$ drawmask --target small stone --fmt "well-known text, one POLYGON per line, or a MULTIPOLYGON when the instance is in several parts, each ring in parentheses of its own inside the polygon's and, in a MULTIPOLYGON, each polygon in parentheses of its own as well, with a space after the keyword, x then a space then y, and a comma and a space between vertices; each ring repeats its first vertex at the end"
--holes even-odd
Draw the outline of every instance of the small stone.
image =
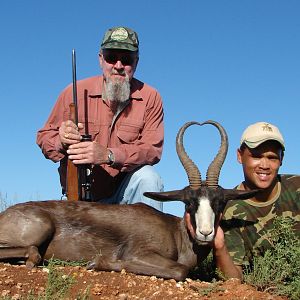
POLYGON ((1 292, 1 296, 4 297, 8 296, 10 293, 10 291, 8 290, 4 290, 1 292))
POLYGON ((13 285, 14 282, 13 279, 8 279, 4 281, 4 284, 7 285, 13 285))
POLYGON ((18 288, 16 289, 21 289, 23 285, 22 283, 17 283, 16 287, 18 288))
POLYGON ((120 294, 119 297, 120 300, 124 300, 128 299, 128 295, 126 294, 120 294))

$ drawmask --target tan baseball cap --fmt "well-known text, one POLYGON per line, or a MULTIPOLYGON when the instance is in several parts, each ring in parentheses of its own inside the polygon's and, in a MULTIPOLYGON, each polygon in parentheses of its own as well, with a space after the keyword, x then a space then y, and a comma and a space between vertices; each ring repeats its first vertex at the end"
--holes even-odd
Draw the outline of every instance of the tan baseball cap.
POLYGON ((258 122, 256 123, 251 125, 247 127, 245 131, 243 133, 240 142, 241 146, 244 142, 249 148, 255 148, 257 147, 264 142, 268 141, 269 140, 274 140, 280 143, 283 148, 284 149, 285 149, 284 140, 282 135, 277 127, 269 123, 265 122, 258 122))

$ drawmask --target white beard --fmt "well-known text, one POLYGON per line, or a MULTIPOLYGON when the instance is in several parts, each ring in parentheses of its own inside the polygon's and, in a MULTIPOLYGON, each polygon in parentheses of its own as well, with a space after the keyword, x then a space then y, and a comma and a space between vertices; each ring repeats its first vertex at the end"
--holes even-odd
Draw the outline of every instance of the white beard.
POLYGON ((114 103, 118 105, 121 104, 129 99, 130 93, 130 82, 127 74, 126 73, 125 80, 117 78, 112 80, 111 78, 106 78, 105 83, 105 93, 106 99, 110 100, 112 102, 116 102, 114 103))

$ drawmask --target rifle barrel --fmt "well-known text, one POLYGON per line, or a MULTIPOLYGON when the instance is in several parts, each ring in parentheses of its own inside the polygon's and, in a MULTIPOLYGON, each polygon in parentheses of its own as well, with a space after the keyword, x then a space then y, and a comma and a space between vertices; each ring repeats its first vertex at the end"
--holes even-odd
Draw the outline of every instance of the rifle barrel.
POLYGON ((78 124, 78 114, 77 97, 77 86, 76 69, 76 56, 75 49, 73 49, 72 52, 72 69, 73 87, 73 102, 75 106, 75 122, 77 126, 78 124))
POLYGON ((87 100, 88 96, 88 92, 85 88, 84 93, 84 107, 85 123, 85 135, 88 136, 89 136, 88 117, 88 101, 87 103, 88 99, 87 100))

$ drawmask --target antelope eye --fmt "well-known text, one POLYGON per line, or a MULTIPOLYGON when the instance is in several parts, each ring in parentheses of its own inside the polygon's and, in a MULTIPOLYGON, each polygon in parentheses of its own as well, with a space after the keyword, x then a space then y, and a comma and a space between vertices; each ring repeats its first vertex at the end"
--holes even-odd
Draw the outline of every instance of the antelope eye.
POLYGON ((187 212, 189 212, 193 210, 194 208, 194 203, 189 201, 190 202, 186 202, 185 204, 185 208, 187 212))

